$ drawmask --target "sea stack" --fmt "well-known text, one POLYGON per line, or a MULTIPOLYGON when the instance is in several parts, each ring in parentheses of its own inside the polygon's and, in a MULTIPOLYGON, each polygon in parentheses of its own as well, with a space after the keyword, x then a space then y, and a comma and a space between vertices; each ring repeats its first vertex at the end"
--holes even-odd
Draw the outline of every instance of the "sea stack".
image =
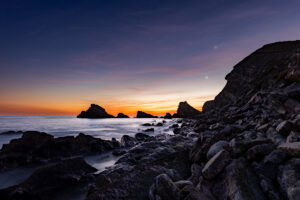
POLYGON ((117 117, 115 118, 128 118, 130 117, 122 113, 118 113, 117 117))
POLYGON ((136 118, 154 118, 156 117, 152 115, 144 112, 142 111, 138 111, 137 114, 136 118))
POLYGON ((109 114, 105 111, 105 109, 100 106, 95 104, 91 104, 90 108, 86 111, 82 111, 77 117, 78 118, 114 118, 114 116, 109 114))
POLYGON ((182 118, 186 118, 193 117, 200 114, 201 112, 197 110, 191 106, 185 101, 184 102, 180 102, 177 110, 177 117, 182 118))

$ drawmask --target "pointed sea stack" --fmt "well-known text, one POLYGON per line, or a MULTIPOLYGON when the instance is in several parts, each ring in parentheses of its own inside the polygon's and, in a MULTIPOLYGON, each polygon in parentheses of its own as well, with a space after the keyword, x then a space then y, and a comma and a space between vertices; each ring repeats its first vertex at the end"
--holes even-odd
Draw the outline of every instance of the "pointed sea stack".
POLYGON ((114 116, 107 113, 106 112, 104 108, 100 107, 100 106, 95 104, 91 104, 90 108, 86 111, 82 111, 77 117, 78 118, 114 118, 114 116))
POLYGON ((156 117, 152 115, 141 111, 138 111, 137 114, 136 118, 154 118, 156 117))
POLYGON ((117 117, 115 118, 128 118, 130 117, 122 113, 118 113, 117 117))
POLYGON ((185 101, 184 102, 180 102, 177 110, 177 117, 182 118, 186 118, 193 117, 200 114, 201 112, 197 110, 191 106, 185 101))

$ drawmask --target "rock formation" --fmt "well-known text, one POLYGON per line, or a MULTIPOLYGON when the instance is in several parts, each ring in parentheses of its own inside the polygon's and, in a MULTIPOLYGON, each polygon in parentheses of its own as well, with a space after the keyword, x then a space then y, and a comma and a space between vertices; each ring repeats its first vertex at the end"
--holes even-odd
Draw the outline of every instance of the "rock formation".
POLYGON ((144 112, 142 111, 138 111, 137 114, 136 118, 154 118, 156 117, 152 115, 144 112))
POLYGON ((194 117, 200 114, 201 112, 197 110, 191 106, 185 101, 186 102, 180 102, 177 110, 177 117, 182 118, 187 118, 194 117))
POLYGON ((91 104, 90 108, 86 111, 82 111, 77 117, 78 118, 114 118, 114 116, 107 113, 106 113, 105 109, 95 104, 91 104))
POLYGON ((117 117, 115 118, 128 118, 130 117, 122 113, 118 113, 117 117))

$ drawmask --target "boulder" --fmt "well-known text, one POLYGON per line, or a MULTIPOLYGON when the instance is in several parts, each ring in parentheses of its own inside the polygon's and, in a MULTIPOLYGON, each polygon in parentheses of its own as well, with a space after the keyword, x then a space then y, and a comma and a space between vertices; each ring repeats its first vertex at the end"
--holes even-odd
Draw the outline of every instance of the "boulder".
POLYGON ((104 108, 100 107, 100 106, 95 104, 91 104, 91 105, 87 111, 83 111, 76 117, 79 118, 113 118, 115 117, 111 115, 106 112, 104 108))
POLYGON ((167 174, 160 174, 155 178, 155 182, 154 185, 151 186, 149 194, 149 199, 152 200, 162 199, 163 200, 179 200, 179 189, 176 185, 170 178, 167 174))
POLYGON ((295 156, 300 157, 300 142, 296 142, 292 143, 285 143, 278 146, 278 149, 285 151, 286 153, 292 156, 295 156))
POLYGON ((221 140, 217 142, 210 147, 208 151, 206 156, 208 160, 210 159, 216 154, 220 151, 229 147, 229 143, 227 141, 221 140))
POLYGON ((149 135, 142 133, 138 133, 135 135, 135 139, 139 141, 144 141, 150 137, 149 135))
POLYGON ((191 106, 185 101, 186 102, 180 102, 177 110, 177 114, 179 118, 188 118, 196 116, 200 114, 201 112, 197 110, 191 106))
POLYGON ((144 132, 154 132, 154 128, 147 128, 149 129, 145 129, 144 132))
POLYGON ((212 179, 220 173, 230 160, 230 155, 227 151, 223 150, 221 150, 208 161, 204 167, 202 171, 203 176, 207 179, 212 179))
POLYGON ((282 122, 276 127, 276 131, 285 136, 288 136, 292 129, 293 129, 294 125, 289 121, 284 121, 282 122))
POLYGON ((262 144, 251 147, 248 151, 247 150, 246 156, 248 160, 260 160, 264 158, 267 155, 272 152, 275 148, 273 144, 262 144))
POLYGON ((132 147, 136 145, 137 144, 137 140, 136 139, 132 137, 127 135, 123 135, 121 139, 121 146, 123 147, 127 147, 125 148, 130 147, 132 147))
POLYGON ((115 118, 128 118, 130 117, 122 113, 118 113, 117 117, 115 118))
POLYGON ((138 111, 137 114, 136 118, 154 118, 156 117, 152 115, 144 112, 142 111, 138 111))

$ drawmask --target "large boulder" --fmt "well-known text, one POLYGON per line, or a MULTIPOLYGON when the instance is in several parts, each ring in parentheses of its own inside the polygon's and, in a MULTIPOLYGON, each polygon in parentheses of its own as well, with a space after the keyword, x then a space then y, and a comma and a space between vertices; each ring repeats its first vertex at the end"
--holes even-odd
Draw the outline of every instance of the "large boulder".
POLYGON ((155 182, 151 187, 149 193, 149 199, 152 200, 162 199, 163 200, 179 200, 179 189, 176 185, 170 178, 167 174, 160 174, 155 178, 155 182))
POLYGON ((186 102, 180 102, 177 110, 177 117, 182 118, 187 118, 196 116, 200 114, 201 112, 197 110, 191 106, 185 101, 186 102))
POLYGON ((77 117, 78 118, 114 118, 114 116, 107 113, 104 108, 100 107, 100 106, 95 104, 91 104, 90 108, 86 111, 82 111, 77 117))
POLYGON ((152 115, 144 112, 142 111, 138 111, 137 114, 136 118, 154 118, 156 117, 152 115))

